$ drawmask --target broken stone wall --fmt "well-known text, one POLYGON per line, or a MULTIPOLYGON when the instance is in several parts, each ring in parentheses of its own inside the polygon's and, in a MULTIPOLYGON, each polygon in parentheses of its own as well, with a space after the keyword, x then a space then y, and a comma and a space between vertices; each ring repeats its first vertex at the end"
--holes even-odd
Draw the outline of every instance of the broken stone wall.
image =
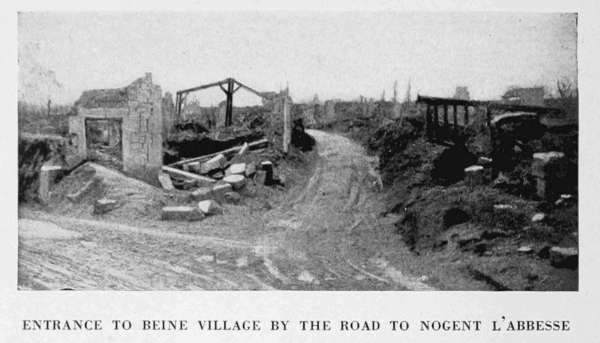
POLYGON ((77 114, 69 118, 69 131, 71 138, 77 146, 77 154, 82 158, 88 158, 85 123, 86 118, 107 119, 122 119, 122 150, 123 170, 127 173, 155 184, 162 164, 162 140, 163 128, 161 88, 153 84, 151 74, 147 73, 144 77, 137 80, 123 89, 117 90, 98 90, 85 92, 77 103, 77 114), (120 99, 112 99, 116 93, 120 99))
POLYGON ((163 130, 163 139, 166 139, 167 135, 172 132, 176 120, 175 115, 176 115, 175 111, 175 107, 172 94, 166 91, 162 99, 162 105, 161 110, 162 108, 163 130))

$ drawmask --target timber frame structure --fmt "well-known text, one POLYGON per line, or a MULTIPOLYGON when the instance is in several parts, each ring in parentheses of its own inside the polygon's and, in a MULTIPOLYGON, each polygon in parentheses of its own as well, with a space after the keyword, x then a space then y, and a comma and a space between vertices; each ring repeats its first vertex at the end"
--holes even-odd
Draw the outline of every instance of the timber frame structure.
POLYGON ((177 118, 180 119, 183 105, 188 94, 213 87, 218 87, 226 94, 226 107, 225 126, 231 126, 233 122, 233 94, 241 88, 242 88, 262 98, 266 98, 265 94, 254 89, 230 77, 226 79, 219 81, 183 90, 177 91, 176 96, 175 106, 177 118))
POLYGON ((562 112, 558 108, 524 105, 517 105, 500 103, 496 101, 484 101, 431 97, 418 95, 417 102, 426 104, 425 115, 426 138, 433 143, 451 146, 464 140, 464 130, 470 123, 469 108, 484 108, 491 146, 492 172, 494 177, 498 174, 499 168, 498 160, 501 158, 500 141, 503 134, 501 127, 503 123, 525 120, 532 120, 541 126, 541 114, 562 112), (498 113, 519 112, 519 116, 502 116, 498 113), (460 107, 463 107, 462 118, 458 116, 460 107), (440 118, 439 107, 443 107, 442 118, 440 118), (452 121, 449 115, 449 108, 452 108, 452 121))
POLYGON ((459 99, 432 97, 418 95, 417 102, 426 104, 425 116, 426 122, 426 134, 429 141, 436 143, 451 145, 460 137, 464 128, 468 126, 470 121, 469 109, 474 108, 481 107, 485 108, 487 123, 489 127, 494 116, 493 112, 530 112, 538 115, 545 113, 560 112, 561 110, 555 108, 538 106, 505 104, 494 101, 463 100, 459 99), (464 108, 462 119, 458 115, 460 106, 464 108), (452 108, 452 121, 449 117, 449 108, 452 108), (441 121, 439 110, 440 106, 443 111, 441 121))

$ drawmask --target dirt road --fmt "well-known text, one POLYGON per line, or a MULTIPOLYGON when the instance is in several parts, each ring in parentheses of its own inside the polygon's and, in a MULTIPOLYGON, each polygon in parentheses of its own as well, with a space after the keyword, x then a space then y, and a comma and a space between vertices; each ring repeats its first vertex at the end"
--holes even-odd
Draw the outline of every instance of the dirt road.
POLYGON ((24 289, 126 289, 130 290, 193 289, 320 289, 343 290, 423 290, 432 289, 423 281, 427 278, 421 275, 411 276, 401 270, 403 258, 410 255, 393 230, 392 219, 379 216, 384 207, 369 171, 376 162, 355 143, 339 135, 312 130, 310 134, 316 139, 319 158, 314 172, 305 185, 295 188, 286 195, 286 199, 269 210, 257 213, 237 208, 227 210, 225 215, 206 219, 198 223, 169 224, 162 222, 136 225, 61 216, 37 210, 25 209, 20 211, 19 248, 19 288, 24 289))

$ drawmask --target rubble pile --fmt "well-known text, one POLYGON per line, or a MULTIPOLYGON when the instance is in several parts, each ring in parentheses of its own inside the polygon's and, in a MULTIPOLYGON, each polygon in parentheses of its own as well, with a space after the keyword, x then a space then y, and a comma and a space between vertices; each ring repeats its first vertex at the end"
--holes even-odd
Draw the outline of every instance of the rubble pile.
POLYGON ((274 163, 269 160, 262 160, 260 153, 269 143, 263 139, 252 142, 246 142, 242 145, 196 158, 180 161, 168 166, 163 167, 163 173, 158 177, 164 191, 180 190, 189 192, 188 201, 197 204, 193 206, 167 206, 163 207, 161 218, 165 220, 199 220, 212 215, 224 214, 223 204, 239 204, 245 194, 247 185, 280 186, 284 185, 283 177, 275 175, 274 163), (200 215, 190 215, 190 211, 198 212, 200 215))
POLYGON ((396 230, 416 254, 438 254, 454 259, 460 258, 466 272, 490 282, 491 288, 514 289, 576 289, 577 285, 578 232, 576 173, 576 131, 562 132, 557 136, 551 127, 526 140, 526 130, 517 131, 518 126, 508 127, 509 139, 503 138, 506 149, 505 161, 493 161, 490 146, 483 138, 487 129, 477 121, 467 130, 468 136, 452 147, 429 142, 418 119, 406 118, 382 126, 371 134, 366 146, 379 156, 379 167, 385 184, 388 207, 382 215, 397 218, 396 230), (573 276, 564 278, 565 273, 573 276))

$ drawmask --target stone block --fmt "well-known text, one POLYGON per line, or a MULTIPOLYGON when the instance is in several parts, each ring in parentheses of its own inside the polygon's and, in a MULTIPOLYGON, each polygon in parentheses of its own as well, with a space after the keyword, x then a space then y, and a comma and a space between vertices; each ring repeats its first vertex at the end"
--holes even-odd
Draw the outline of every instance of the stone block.
POLYGON ((263 184, 264 186, 266 179, 266 172, 263 170, 257 170, 257 171, 254 178, 254 182, 257 184, 263 184))
POLYGON ((225 175, 222 171, 218 171, 213 173, 210 175, 211 178, 216 179, 222 179, 225 175))
POLYGON ((268 161, 262 161, 260 165, 262 170, 269 171, 269 170, 271 171, 273 170, 273 166, 272 162, 268 161))
POLYGON ((577 269, 578 265, 578 249, 573 247, 567 248, 554 246, 549 251, 549 256, 551 265, 558 268, 562 268, 577 269))
POLYGON ((207 187, 200 187, 192 192, 191 196, 194 201, 208 200, 208 199, 212 198, 213 194, 211 188, 207 187))
POLYGON ((251 162, 247 164, 246 165, 246 169, 245 167, 244 175, 249 178, 253 177, 256 173, 256 164, 255 162, 251 162))
POLYGON ((50 200, 50 189, 54 182, 58 173, 62 170, 62 166, 44 164, 40 169, 39 178, 39 183, 38 196, 40 201, 45 204, 50 200))
POLYGON ((103 214, 113 210, 117 208, 118 206, 118 201, 113 199, 103 198, 101 199, 95 200, 93 213, 96 214, 103 214))
POLYGON ((560 198, 555 201, 555 205, 558 206, 567 206, 571 205, 575 202, 575 198, 570 194, 561 194, 560 198))
POLYGON ((231 185, 234 190, 238 190, 244 187, 246 182, 246 178, 242 175, 234 174, 235 175, 230 175, 223 178, 223 181, 228 183, 231 184, 231 185))
POLYGON ((185 179, 182 184, 182 188, 185 190, 190 190, 195 188, 199 186, 198 181, 193 179, 185 179))
POLYGON ((201 163, 199 162, 192 162, 184 164, 184 170, 185 170, 187 166, 187 171, 189 171, 195 173, 200 173, 201 171, 201 163))
POLYGON ((228 183, 221 183, 212 187, 212 193, 214 197, 220 201, 224 199, 226 193, 231 192, 232 190, 232 186, 228 183))
POLYGON ((477 165, 486 166, 488 166, 492 164, 493 160, 491 158, 485 157, 484 158, 483 156, 478 158, 477 165))
POLYGON ((231 165, 227 169, 225 173, 226 176, 233 175, 244 175, 246 170, 246 164, 244 163, 235 163, 231 165))
POLYGON ((274 180, 275 181, 273 177, 274 175, 272 162, 268 161, 264 161, 262 162, 261 163, 261 168, 264 172, 265 170, 265 175, 263 184, 269 186, 275 184, 274 180))
MULTIPOLYGON (((564 158, 564 153, 560 152, 553 151, 549 152, 541 152, 533 154, 532 169, 532 174, 537 177, 545 178, 550 168, 561 162, 564 158)), ((557 169, 556 166, 554 169, 557 169)), ((557 168, 562 169, 564 168, 557 168)))
POLYGON ((222 214, 223 210, 218 203, 213 200, 203 200, 198 203, 198 209, 205 215, 209 215, 222 214))
POLYGON ((517 251, 518 252, 522 254, 529 254, 533 252, 533 248, 530 246, 522 246, 518 248, 517 251))
POLYGON ((227 162, 226 158, 223 154, 219 154, 205 162, 200 165, 200 173, 203 174, 207 174, 214 170, 223 168, 227 162))
POLYGON ((485 170, 483 166, 477 165, 473 165, 464 169, 465 175, 465 183, 470 186, 476 186, 481 185, 483 184, 485 179, 484 174, 485 170))
POLYGON ((199 220, 203 218, 204 214, 196 208, 188 206, 168 206, 162 208, 161 215, 161 220, 171 220, 190 221, 199 220))
POLYGON ((168 190, 173 190, 174 188, 171 178, 168 174, 164 173, 159 173, 158 178, 160 184, 163 189, 168 190))
POLYGON ((536 177, 536 190, 537 196, 543 199, 545 199, 548 195, 547 187, 547 183, 545 179, 540 177, 536 177))
POLYGON ((545 218, 545 214, 540 212, 541 213, 537 213, 532 216, 531 221, 535 223, 536 222, 542 222, 545 218))

